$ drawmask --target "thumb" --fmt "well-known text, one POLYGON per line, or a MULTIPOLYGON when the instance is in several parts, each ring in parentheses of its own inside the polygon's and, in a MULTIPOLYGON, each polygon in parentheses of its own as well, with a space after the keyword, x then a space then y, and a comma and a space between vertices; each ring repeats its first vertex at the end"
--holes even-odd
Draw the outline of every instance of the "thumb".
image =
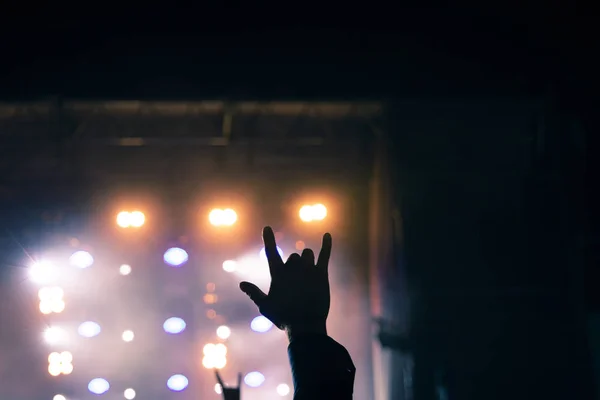
POLYGON ((267 295, 259 288, 255 285, 249 282, 242 281, 239 286, 244 293, 249 296, 252 301, 260 308, 262 301, 266 299, 267 295))

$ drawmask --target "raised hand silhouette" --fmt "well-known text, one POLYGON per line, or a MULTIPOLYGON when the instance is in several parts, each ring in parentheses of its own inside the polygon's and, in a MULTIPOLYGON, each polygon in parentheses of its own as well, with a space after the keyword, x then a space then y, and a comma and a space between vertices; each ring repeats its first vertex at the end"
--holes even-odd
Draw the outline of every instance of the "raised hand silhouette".
POLYGON ((215 373, 218 384, 221 386, 223 397, 224 400, 240 400, 241 394, 241 385, 242 375, 240 372, 238 375, 237 387, 226 387, 223 382, 223 381, 217 369, 215 373))
POLYGON ((263 239, 271 277, 271 284, 267 295, 255 285, 249 282, 240 282, 240 289, 249 296, 258 307, 260 312, 278 327, 287 331, 289 337, 305 334, 326 334, 326 321, 330 307, 330 289, 328 275, 328 267, 332 245, 332 236, 328 233, 324 234, 320 254, 315 264, 315 253, 310 249, 304 249, 301 255, 295 253, 290 255, 285 264, 278 252, 274 233, 270 226, 263 229, 263 239))

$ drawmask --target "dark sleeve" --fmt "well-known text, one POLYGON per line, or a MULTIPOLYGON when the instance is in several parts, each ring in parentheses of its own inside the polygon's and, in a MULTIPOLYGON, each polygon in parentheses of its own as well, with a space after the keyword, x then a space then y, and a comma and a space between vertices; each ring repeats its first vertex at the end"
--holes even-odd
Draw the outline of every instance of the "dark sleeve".
POLYGON ((315 335, 313 336, 304 336, 293 340, 288 347, 288 353, 291 366, 295 389, 294 400, 348 400, 352 399, 355 374, 355 367, 348 352, 342 345, 325 335, 315 335))

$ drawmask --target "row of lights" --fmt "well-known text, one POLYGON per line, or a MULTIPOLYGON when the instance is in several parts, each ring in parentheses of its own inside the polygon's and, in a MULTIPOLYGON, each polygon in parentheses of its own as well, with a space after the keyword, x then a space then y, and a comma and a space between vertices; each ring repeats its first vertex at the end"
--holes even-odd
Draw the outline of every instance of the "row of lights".
MULTIPOLYGON (((230 208, 221 209, 216 207, 209 212, 208 217, 210 224, 216 227, 228 227, 233 225, 237 222, 238 218, 236 211, 230 208)), ((116 221, 117 225, 122 228, 140 228, 145 224, 146 218, 144 213, 140 211, 122 211, 117 214, 116 221)), ((299 210, 299 218, 304 222, 323 221, 327 216, 327 208, 321 203, 310 205, 303 205, 299 210)))
MULTIPOLYGON (((43 337, 48 344, 53 345, 63 343, 67 341, 69 336, 66 330, 56 326, 52 326, 47 328, 44 332, 43 337)), ((176 335, 183 332, 186 327, 186 323, 182 318, 176 317, 169 317, 163 324, 163 330, 168 334, 176 335)), ((101 328, 98 323, 91 321, 85 321, 79 325, 77 331, 79 335, 85 338, 91 338, 97 336, 101 333, 101 328)), ((268 319, 263 316, 258 316, 251 321, 250 328, 257 333, 264 333, 270 330, 273 325, 268 319)), ((221 325, 216 330, 216 334, 219 339, 226 340, 231 336, 231 329, 225 325, 221 325)), ((132 330, 124 330, 121 336, 122 340, 126 342, 134 341, 135 335, 132 330)))
MULTIPOLYGON (((176 374, 169 377, 166 384, 169 389, 176 392, 180 392, 186 389, 189 385, 189 381, 187 377, 181 374, 176 374)), ((105 378, 93 378, 88 384, 88 390, 95 395, 102 395, 106 393, 110 390, 110 384, 105 378)), ((266 380, 263 374, 257 371, 254 371, 247 374, 244 378, 244 383, 248 386, 254 388, 260 387, 266 380)), ((286 396, 290 393, 290 386, 284 383, 280 383, 276 388, 277 395, 286 396)), ((123 393, 123 397, 127 400, 133 400, 136 396, 136 391, 132 388, 126 388, 123 393)), ((53 400, 69 400, 63 394, 58 394, 53 397, 53 400)), ((214 389, 217 394, 222 394, 222 388, 220 384, 216 384, 214 389)))

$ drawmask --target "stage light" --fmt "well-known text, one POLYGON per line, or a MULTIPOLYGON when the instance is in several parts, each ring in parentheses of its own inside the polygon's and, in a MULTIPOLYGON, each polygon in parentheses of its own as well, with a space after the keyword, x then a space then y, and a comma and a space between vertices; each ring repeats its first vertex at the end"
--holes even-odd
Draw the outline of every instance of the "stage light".
POLYGON ((60 394, 56 394, 58 395, 53 396, 53 400, 67 400, 65 396, 60 394))
POLYGON ((90 267, 93 264, 94 260, 91 254, 85 251, 77 251, 70 256, 69 260, 71 265, 82 269, 90 267))
POLYGON ((119 273, 124 276, 128 275, 131 273, 132 269, 130 265, 126 264, 122 264, 119 268, 119 273))
POLYGON ((237 264, 236 261, 232 260, 228 260, 224 261, 222 266, 224 271, 227 272, 234 272, 236 269, 237 264))
POLYGON ((62 329, 57 327, 50 327, 45 330, 43 335, 45 340, 48 344, 53 345, 65 341, 67 337, 67 333, 62 329))
POLYGON ((227 352, 227 348, 223 343, 215 344, 209 343, 204 346, 203 351, 204 356, 202 362, 203 366, 208 369, 220 369, 224 368, 227 362, 226 358, 227 352))
POLYGON ((231 334, 231 329, 227 326, 223 325, 218 327, 216 333, 219 338, 225 340, 229 338, 231 334))
POLYGON ((136 396, 136 393, 134 389, 130 388, 126 389, 125 388, 124 395, 125 399, 129 400, 133 400, 136 396))
POLYGON ((79 325, 78 330, 79 335, 83 337, 90 338, 96 336, 101 332, 101 328, 100 325, 95 322, 91 321, 86 321, 79 325))
POLYGON ((117 216, 116 221, 118 226, 124 228, 128 228, 130 227, 135 228, 139 228, 144 225, 145 221, 145 216, 142 212, 138 211, 129 212, 125 211, 121 211, 117 216))
POLYGON ((187 378, 183 375, 179 374, 177 374, 170 377, 167 382, 167 386, 170 390, 178 392, 182 391, 187 387, 189 382, 187 378))
POLYGON ((131 342, 134 338, 135 336, 132 330, 127 330, 122 333, 122 340, 126 342, 131 342))
POLYGON ((65 303, 63 299, 64 292, 62 288, 58 287, 43 287, 38 292, 38 296, 40 300, 39 307, 40 312, 44 314, 59 313, 63 311, 65 307, 65 303))
POLYGON ((209 222, 214 226, 232 226, 237 220, 237 214, 231 207, 226 209, 213 209, 209 214, 209 222))
POLYGON ((67 351, 64 351, 60 353, 56 352, 52 352, 48 357, 48 370, 49 374, 53 376, 64 375, 69 375, 73 370, 73 357, 71 353, 67 351))
POLYGON ((260 386, 264 383, 265 379, 264 375, 259 372, 255 371, 247 374, 244 378, 244 382, 249 386, 255 388, 260 386))
POLYGON ((325 219, 327 215, 327 208, 322 204, 316 204, 312 205, 305 205, 300 208, 299 212, 299 216, 302 221, 305 222, 319 221, 325 219))
POLYGON ((279 384, 276 389, 277 393, 281 396, 287 396, 290 392, 290 388, 288 384, 282 383, 283 384, 279 384))
POLYGON ((169 248, 164 254, 163 258, 165 263, 169 264, 169 265, 174 267, 178 267, 182 265, 188 261, 188 255, 186 251, 180 248, 175 247, 173 248, 169 248))
POLYGON ((134 211, 130 213, 130 218, 129 216, 130 221, 130 225, 135 228, 138 228, 144 225, 145 221, 145 216, 142 212, 138 211, 134 211))
MULTIPOLYGON (((267 260, 265 248, 264 247, 260 250, 259 255, 259 257, 263 260, 267 260)), ((280 256, 280 257, 284 258, 284 254, 282 250, 279 246, 277 246, 277 250, 280 256)))
POLYGON ((268 319, 265 317, 261 315, 254 318, 251 323, 251 329, 256 332, 260 333, 264 333, 268 331, 273 327, 273 323, 268 319))
POLYGON ((29 269, 29 276, 31 280, 35 283, 40 284, 49 284, 54 282, 59 276, 59 272, 57 268, 52 264, 46 261, 41 261, 33 264, 29 269))
POLYGON ((180 318, 176 317, 170 317, 164 322, 163 327, 163 328, 166 333, 172 334, 176 334, 180 333, 184 331, 186 327, 186 324, 184 320, 180 318))
POLYGON ((222 386, 218 383, 216 383, 214 388, 215 392, 215 393, 220 394, 222 394, 222 386))
POLYGON ((89 382, 88 386, 88 390, 92 393, 98 395, 104 394, 105 393, 110 389, 110 385, 108 381, 106 379, 100 378, 94 378, 89 382))
POLYGON ((227 352, 227 348, 224 344, 220 343, 216 344, 214 349, 214 353, 221 356, 226 356, 227 352))

